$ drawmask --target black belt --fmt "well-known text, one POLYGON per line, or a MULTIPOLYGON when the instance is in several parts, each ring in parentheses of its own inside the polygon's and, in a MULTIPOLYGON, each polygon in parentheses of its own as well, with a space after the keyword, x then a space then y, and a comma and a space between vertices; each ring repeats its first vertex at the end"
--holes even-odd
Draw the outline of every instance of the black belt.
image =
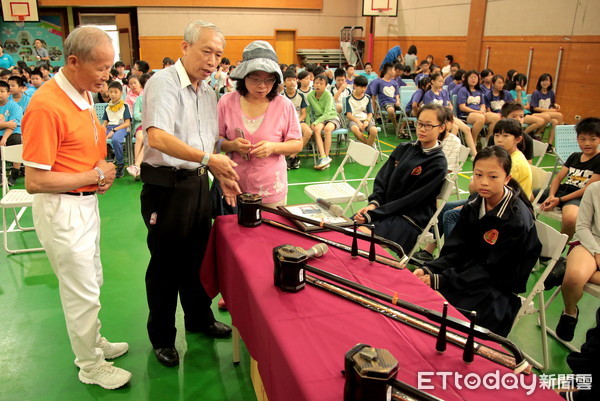
POLYGON ((94 191, 84 191, 80 192, 64 192, 60 194, 63 194, 75 196, 89 196, 94 195, 97 193, 94 191))
POLYGON ((146 163, 141 163, 141 176, 142 182, 149 184, 167 187, 173 187, 177 185, 177 183, 194 177, 204 177, 208 172, 208 166, 203 166, 193 169, 179 169, 172 167, 163 166, 157 167, 152 166, 146 163))

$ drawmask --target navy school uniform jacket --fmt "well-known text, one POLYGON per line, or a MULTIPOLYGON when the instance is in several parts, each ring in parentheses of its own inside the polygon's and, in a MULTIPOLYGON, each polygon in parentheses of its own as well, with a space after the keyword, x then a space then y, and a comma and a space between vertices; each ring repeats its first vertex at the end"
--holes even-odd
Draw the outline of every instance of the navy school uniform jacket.
POLYGON ((445 177, 447 173, 447 161, 440 145, 426 152, 422 148, 420 142, 401 144, 393 151, 388 160, 380 170, 375 178, 373 192, 369 197, 369 202, 375 204, 377 208, 364 214, 367 222, 375 224, 376 234, 396 242, 409 252, 421 231, 414 226, 424 228, 436 209, 436 198, 439 194, 445 177))
POLYGON ((459 221, 444 245, 438 259, 426 263, 425 272, 430 275, 432 288, 439 290, 453 306, 469 311, 473 310, 477 312, 476 323, 501 335, 507 335, 511 328, 514 317, 520 306, 520 299, 515 295, 525 291, 528 277, 541 252, 541 247, 535 226, 533 214, 518 196, 518 192, 508 188, 508 193, 496 207, 479 219, 482 198, 477 194, 472 195, 461 211, 459 221))

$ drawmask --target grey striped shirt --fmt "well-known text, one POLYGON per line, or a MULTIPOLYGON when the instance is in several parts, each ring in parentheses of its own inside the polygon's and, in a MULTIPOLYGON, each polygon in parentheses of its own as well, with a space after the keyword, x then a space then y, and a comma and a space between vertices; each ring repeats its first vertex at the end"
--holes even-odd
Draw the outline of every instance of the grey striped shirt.
MULTIPOLYGON (((180 58, 176 64, 155 73, 145 86, 142 107, 142 126, 145 132, 149 127, 155 127, 173 135, 192 147, 206 152, 213 153, 215 144, 218 139, 217 108, 216 93, 203 81, 199 82, 199 87, 197 93, 192 85, 182 63, 180 58)), ((180 169, 194 169, 200 166, 200 162, 191 162, 175 158, 150 147, 146 132, 144 138, 144 162, 156 167, 163 166, 168 166, 180 169)))

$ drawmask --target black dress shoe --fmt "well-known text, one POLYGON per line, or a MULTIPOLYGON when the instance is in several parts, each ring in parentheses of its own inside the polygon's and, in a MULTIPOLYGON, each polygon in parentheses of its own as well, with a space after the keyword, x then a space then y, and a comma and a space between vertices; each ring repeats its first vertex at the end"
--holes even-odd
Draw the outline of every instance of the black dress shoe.
POLYGON ((231 336, 232 331, 231 327, 221 322, 215 320, 211 323, 207 325, 202 326, 198 326, 186 325, 186 330, 190 332, 198 333, 198 332, 206 334, 208 336, 215 338, 227 338, 231 336))
POLYGON ((167 348, 158 348, 153 350, 159 362, 164 365, 170 367, 175 366, 179 364, 179 356, 177 351, 174 347, 167 348))

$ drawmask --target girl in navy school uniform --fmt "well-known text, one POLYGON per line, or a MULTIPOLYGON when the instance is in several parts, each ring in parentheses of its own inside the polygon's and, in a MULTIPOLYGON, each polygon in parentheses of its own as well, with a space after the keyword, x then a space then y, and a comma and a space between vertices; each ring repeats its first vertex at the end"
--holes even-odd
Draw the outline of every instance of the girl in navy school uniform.
MULTIPOLYGON (((441 73, 435 73, 430 76, 431 80, 431 89, 425 93, 422 103, 424 105, 430 104, 432 103, 440 105, 451 110, 453 109, 449 94, 447 90, 443 89, 444 81, 443 77, 441 73)), ((456 135, 459 129, 463 133, 466 143, 470 150, 473 158, 477 154, 475 143, 473 142, 471 130, 463 121, 457 118, 454 118, 453 124, 451 132, 456 135)))
POLYGON ((368 198, 369 204, 358 211, 353 219, 359 223, 372 223, 375 227, 375 234, 396 242, 407 252, 413 247, 418 236, 436 210, 436 198, 440 192, 448 167, 442 147, 438 140, 446 131, 445 112, 441 106, 431 104, 420 108, 417 117, 417 141, 401 143, 392 153, 375 178, 372 194, 368 198))
POLYGON ((490 111, 494 113, 501 114, 502 107, 505 103, 513 101, 512 96, 509 91, 503 89, 505 84, 504 76, 500 75, 495 75, 492 79, 492 88, 484 97, 486 106, 490 111))
POLYGON ((413 94, 409 102, 407 103, 405 111, 408 116, 415 117, 417 116, 418 108, 421 103, 426 92, 430 89, 431 85, 431 81, 430 77, 423 77, 417 84, 418 89, 413 94))
POLYGON ((438 259, 425 263, 423 267, 415 270, 414 274, 426 284, 437 290, 454 306, 466 315, 471 311, 477 311, 476 323, 500 335, 506 336, 510 331, 514 318, 522 303, 516 294, 525 292, 528 277, 541 252, 541 245, 538 239, 532 207, 528 200, 521 192, 518 183, 511 179, 511 158, 506 150, 497 146, 482 149, 475 158, 473 182, 477 192, 471 196, 461 211, 458 223, 446 241, 438 259))
POLYGON ((458 92, 457 100, 459 107, 459 117, 469 124, 472 124, 472 132, 473 142, 476 143, 477 139, 485 124, 489 124, 488 131, 488 137, 493 131, 494 125, 501 119, 498 114, 487 112, 484 100, 484 94, 480 87, 479 73, 474 70, 470 70, 466 75, 463 87, 458 92))
POLYGON ((532 113, 540 113, 545 114, 550 117, 551 128, 549 138, 549 148, 552 149, 554 138, 556 125, 561 125, 565 122, 562 113, 560 113, 560 105, 555 102, 555 94, 552 89, 553 85, 552 77, 549 73, 544 73, 539 78, 535 90, 531 96, 530 105, 532 113))

